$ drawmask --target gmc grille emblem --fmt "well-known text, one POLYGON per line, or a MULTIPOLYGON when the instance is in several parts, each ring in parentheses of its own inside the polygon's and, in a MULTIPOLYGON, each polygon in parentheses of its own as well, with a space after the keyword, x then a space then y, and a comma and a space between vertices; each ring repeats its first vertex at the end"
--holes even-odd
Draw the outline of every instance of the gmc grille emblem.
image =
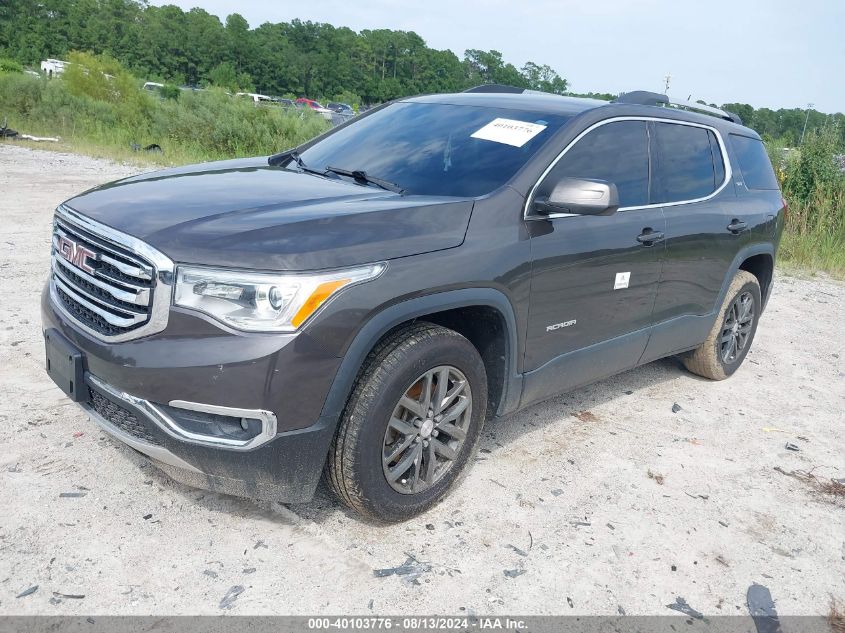
POLYGON ((94 268, 88 264, 88 259, 96 260, 96 253, 86 248, 80 244, 63 236, 59 236, 58 245, 59 254, 73 265, 90 274, 94 274, 94 268))

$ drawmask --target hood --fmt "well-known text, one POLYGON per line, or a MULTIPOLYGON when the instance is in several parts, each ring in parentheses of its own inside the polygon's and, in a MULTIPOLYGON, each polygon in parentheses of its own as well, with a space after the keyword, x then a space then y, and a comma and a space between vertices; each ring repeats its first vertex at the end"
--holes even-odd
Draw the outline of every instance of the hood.
POLYGON ((147 242, 177 262, 271 270, 303 270, 349 266, 450 248, 462 244, 474 201, 462 198, 402 195, 338 179, 330 179, 269 166, 265 157, 201 164, 143 174, 100 186, 67 201, 65 205, 83 215, 147 242))

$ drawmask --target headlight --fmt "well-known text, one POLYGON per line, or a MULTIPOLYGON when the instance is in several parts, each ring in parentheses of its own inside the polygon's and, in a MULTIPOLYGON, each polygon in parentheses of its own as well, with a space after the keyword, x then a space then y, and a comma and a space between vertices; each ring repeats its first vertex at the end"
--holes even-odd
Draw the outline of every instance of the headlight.
POLYGON ((386 263, 377 263, 348 269, 306 274, 282 274, 219 270, 185 266, 178 266, 174 300, 175 305, 203 312, 236 329, 247 331, 276 332, 291 332, 296 330, 315 313, 326 301, 346 287, 373 279, 385 271, 386 263))

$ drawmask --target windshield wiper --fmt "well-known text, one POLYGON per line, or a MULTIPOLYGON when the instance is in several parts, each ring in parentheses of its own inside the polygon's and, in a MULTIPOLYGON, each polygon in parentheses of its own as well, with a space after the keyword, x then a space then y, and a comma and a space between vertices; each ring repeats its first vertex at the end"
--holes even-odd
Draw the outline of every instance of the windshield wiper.
POLYGON ((292 163, 296 164, 300 171, 307 173, 325 177, 327 176, 327 172, 316 169, 307 166, 304 161, 296 150, 290 150, 273 156, 268 159, 268 163, 272 166, 281 166, 286 167, 292 163))
POLYGON ((398 184, 375 177, 367 175, 366 171, 360 170, 348 170, 331 166, 327 166, 324 173, 333 173, 342 176, 350 177, 362 184, 373 184, 385 190, 400 194, 404 194, 405 190, 398 184))

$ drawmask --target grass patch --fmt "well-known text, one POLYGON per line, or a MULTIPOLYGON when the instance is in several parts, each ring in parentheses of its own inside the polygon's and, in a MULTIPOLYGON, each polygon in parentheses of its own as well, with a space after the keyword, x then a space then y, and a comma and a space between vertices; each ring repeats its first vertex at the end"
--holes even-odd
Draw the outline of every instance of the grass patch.
POLYGON ((814 234, 802 235, 789 232, 785 232, 780 247, 778 265, 784 272, 800 275, 820 271, 826 272, 835 279, 845 280, 845 239, 834 237, 814 234))
POLYGON ((177 98, 163 99, 140 88, 138 81, 114 62, 76 53, 71 60, 76 62, 62 77, 49 80, 18 73, 0 73, 0 119, 8 117, 8 127, 37 136, 59 136, 64 147, 87 154, 121 160, 133 158, 132 144, 146 146, 153 143, 162 147, 162 154, 142 154, 141 161, 148 164, 174 165, 247 156, 264 155, 297 145, 327 130, 330 125, 320 116, 305 110, 288 111, 273 107, 256 107, 251 100, 235 98, 218 89, 196 92, 178 92, 177 98))

